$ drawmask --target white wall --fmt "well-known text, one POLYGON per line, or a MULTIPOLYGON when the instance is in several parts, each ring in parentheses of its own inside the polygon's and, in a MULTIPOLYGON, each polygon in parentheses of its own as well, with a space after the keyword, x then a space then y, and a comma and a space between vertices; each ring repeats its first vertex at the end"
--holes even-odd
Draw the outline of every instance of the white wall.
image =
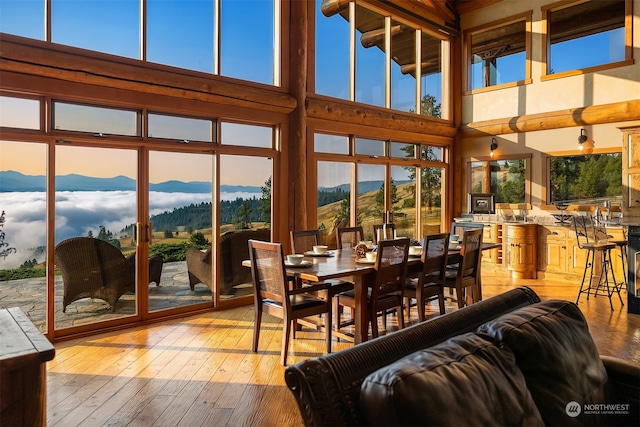
MULTIPOLYGON (((640 99, 640 0, 634 0, 633 39, 635 64, 604 71, 550 80, 542 83, 542 50, 544 42, 541 32, 542 6, 556 1, 542 1, 503 0, 496 4, 461 16, 462 29, 471 28, 531 10, 532 14, 532 84, 462 96, 462 124, 488 120, 501 119, 588 106, 636 100, 640 99)), ((527 153, 532 154, 532 203, 539 206, 545 199, 542 189, 545 179, 542 175, 542 154, 575 150, 577 155, 577 139, 583 127, 595 149, 621 148, 622 134, 618 127, 640 125, 640 121, 618 123, 584 126, 514 134, 496 135, 498 145, 497 156, 527 153)), ((489 153, 490 136, 477 138, 466 138, 462 139, 461 154, 463 158, 486 157, 489 153)))

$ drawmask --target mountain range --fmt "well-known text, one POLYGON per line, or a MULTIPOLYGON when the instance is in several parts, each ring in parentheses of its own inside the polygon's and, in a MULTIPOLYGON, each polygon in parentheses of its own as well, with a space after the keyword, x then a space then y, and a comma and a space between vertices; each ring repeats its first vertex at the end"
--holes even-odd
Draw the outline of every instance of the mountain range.
MULTIPOLYGON (((123 176, 118 176, 110 178, 97 178, 74 174, 70 174, 56 177, 56 191, 136 191, 136 180, 123 176)), ((44 192, 46 188, 46 177, 42 175, 27 175, 14 171, 0 171, 0 192, 44 192)), ((211 183, 198 181, 186 182, 170 180, 164 182, 150 185, 150 191, 170 193, 178 192, 185 193, 210 193, 212 189, 211 183)), ((233 193, 234 192, 261 193, 261 188, 257 186, 221 185, 221 192, 233 193)))

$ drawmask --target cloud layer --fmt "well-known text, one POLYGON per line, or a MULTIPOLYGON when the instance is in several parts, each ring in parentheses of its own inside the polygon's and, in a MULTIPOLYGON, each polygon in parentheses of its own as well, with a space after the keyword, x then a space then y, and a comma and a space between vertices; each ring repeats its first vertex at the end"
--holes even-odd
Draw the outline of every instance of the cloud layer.
MULTIPOLYGON (((84 192, 57 192, 55 207, 55 243, 71 237, 86 236, 90 230, 96 235, 101 225, 115 234, 130 224, 136 223, 136 194, 131 191, 106 191, 84 192)), ((40 262, 44 260, 44 254, 35 255, 34 250, 46 244, 46 194, 42 192, 0 192, 0 210, 5 210, 5 223, 3 229, 5 233, 5 242, 18 251, 5 258, 0 258, 0 269, 17 268, 27 260, 35 258, 40 262)), ((176 193, 150 192, 149 196, 151 216, 183 206, 211 201, 211 193, 176 193)), ((238 198, 260 197, 259 193, 221 193, 222 200, 234 200, 238 198)))

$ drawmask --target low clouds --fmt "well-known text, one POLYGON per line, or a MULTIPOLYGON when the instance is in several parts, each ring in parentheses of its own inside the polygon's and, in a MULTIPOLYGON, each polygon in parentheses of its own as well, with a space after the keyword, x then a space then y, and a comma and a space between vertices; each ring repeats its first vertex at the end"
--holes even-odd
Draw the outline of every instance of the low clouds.
MULTIPOLYGON (((71 237, 87 235, 90 230, 96 235, 101 225, 116 235, 125 227, 136 222, 136 194, 131 191, 97 191, 93 192, 56 192, 55 221, 55 243, 71 237)), ((34 252, 35 248, 46 245, 46 194, 42 192, 0 192, 0 210, 5 210, 5 223, 3 229, 5 233, 5 243, 12 247, 16 248, 17 252, 5 258, 0 258, 0 269, 16 268, 26 261, 35 258, 40 262, 44 260, 44 254, 36 256, 34 252)), ((196 204, 211 201, 211 193, 177 193, 149 192, 150 216, 191 204, 196 204)), ((239 197, 244 198, 260 197, 259 193, 246 193, 221 193, 222 200, 234 200, 239 197)))

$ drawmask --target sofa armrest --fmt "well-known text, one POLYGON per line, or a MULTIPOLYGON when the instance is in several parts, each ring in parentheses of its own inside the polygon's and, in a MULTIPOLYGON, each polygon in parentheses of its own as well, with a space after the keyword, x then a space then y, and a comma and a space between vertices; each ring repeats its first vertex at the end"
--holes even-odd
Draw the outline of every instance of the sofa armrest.
POLYGON ((618 403, 628 403, 634 407, 637 412, 640 408, 640 366, 629 361, 609 356, 599 355, 607 371, 609 391, 613 394, 613 402, 618 403))

